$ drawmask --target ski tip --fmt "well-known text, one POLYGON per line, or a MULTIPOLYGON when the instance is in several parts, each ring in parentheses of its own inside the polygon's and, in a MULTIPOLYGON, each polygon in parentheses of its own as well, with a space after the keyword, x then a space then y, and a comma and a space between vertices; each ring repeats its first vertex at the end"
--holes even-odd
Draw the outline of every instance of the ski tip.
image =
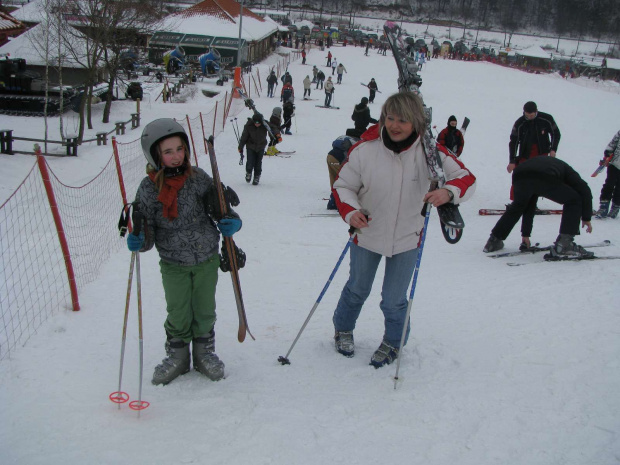
POLYGON ((279 356, 281 357, 278 357, 278 362, 283 365, 290 365, 290 362, 288 358, 283 356, 279 356))

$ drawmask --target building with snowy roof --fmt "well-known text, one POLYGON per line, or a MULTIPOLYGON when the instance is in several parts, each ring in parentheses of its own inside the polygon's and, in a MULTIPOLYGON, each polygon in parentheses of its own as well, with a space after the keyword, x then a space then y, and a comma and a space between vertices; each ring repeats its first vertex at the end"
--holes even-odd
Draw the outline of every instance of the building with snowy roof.
POLYGON ((14 37, 24 32, 26 29, 25 25, 15 18, 9 14, 4 12, 0 11, 0 46, 3 45, 9 41, 9 37, 14 37))
POLYGON ((163 20, 162 28, 149 39, 149 62, 160 63, 164 53, 176 47, 183 47, 187 61, 197 61, 198 57, 214 47, 220 53, 222 67, 237 64, 237 50, 241 50, 241 62, 257 62, 272 52, 278 31, 278 24, 269 18, 262 18, 245 7, 241 18, 241 5, 233 0, 205 0, 184 10, 171 15, 163 20), (241 40, 239 36, 239 26, 241 22, 241 40))

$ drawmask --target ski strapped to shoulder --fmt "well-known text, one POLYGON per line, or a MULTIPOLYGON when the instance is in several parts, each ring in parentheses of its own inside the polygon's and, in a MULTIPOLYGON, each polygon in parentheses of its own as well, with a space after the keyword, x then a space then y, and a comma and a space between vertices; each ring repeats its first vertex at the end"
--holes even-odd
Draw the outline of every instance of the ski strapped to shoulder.
POLYGON ((246 107, 252 110, 255 115, 259 115, 261 116, 263 126, 266 128, 269 135, 272 140, 277 140, 277 139, 268 123, 264 118, 262 114, 257 110, 253 100, 246 95, 241 88, 237 87, 235 89, 243 99, 246 107))
MULTIPOLYGON (((253 340, 254 338, 249 329, 244 305, 239 276, 239 268, 243 266, 238 260, 238 249, 232 237, 223 237, 223 244, 222 251, 224 256, 224 260, 227 264, 226 271, 229 271, 231 276, 239 320, 238 335, 238 342, 244 342, 247 332, 253 340)), ((229 203, 226 198, 219 174, 216 156, 213 145, 213 136, 208 139, 205 139, 212 170, 213 181, 217 191, 220 208, 223 217, 229 214, 229 203)))
MULTIPOLYGON (((479 215, 483 216, 496 215, 503 215, 506 211, 506 209, 479 209, 479 215)), ((562 215, 562 210, 560 209, 536 209, 535 215, 562 215)))
POLYGON ((461 132, 463 136, 465 135, 468 127, 471 121, 468 117, 464 117, 464 119, 460 128, 460 132, 461 132))
MULTIPOLYGON (((394 56, 399 73, 398 88, 400 92, 407 91, 414 92, 422 98, 419 88, 422 79, 417 75, 418 66, 403 53, 404 48, 400 34, 400 27, 391 21, 387 21, 384 26, 385 34, 394 56)), ((423 135, 422 141, 431 180, 437 183, 439 188, 443 187, 446 182, 445 176, 439 152, 436 146, 436 142, 432 134, 432 108, 425 106, 426 120, 426 130, 423 135)), ((444 237, 449 243, 453 244, 459 241, 462 236, 462 230, 465 225, 457 205, 450 203, 446 203, 437 208, 444 237)))
MULTIPOLYGON (((552 246, 547 246, 541 247, 537 245, 521 250, 517 251, 503 252, 495 254, 490 254, 486 257, 493 258, 497 258, 510 257, 536 253, 539 252, 548 252, 552 246)), ((611 241, 607 240, 601 242, 593 244, 582 246, 586 249, 600 247, 606 247, 611 245, 611 241)))
POLYGON ((378 93, 382 93, 381 91, 377 89, 373 89, 368 86, 368 85, 364 83, 359 83, 363 86, 366 87, 370 90, 373 90, 378 93))
POLYGON ((340 108, 341 107, 333 106, 328 106, 320 105, 316 105, 316 107, 321 108, 330 109, 339 110, 340 108))

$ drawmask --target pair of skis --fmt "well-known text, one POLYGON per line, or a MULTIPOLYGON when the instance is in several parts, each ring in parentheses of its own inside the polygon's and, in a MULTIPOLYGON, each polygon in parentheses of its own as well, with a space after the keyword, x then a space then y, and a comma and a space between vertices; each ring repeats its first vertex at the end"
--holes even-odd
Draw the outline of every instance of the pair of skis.
MULTIPOLYGON (((244 342, 247 333, 253 339, 255 339, 249 329, 244 305, 239 276, 239 271, 240 265, 238 261, 237 248, 232 237, 223 237, 223 245, 222 250, 224 257, 223 261, 227 262, 232 281, 239 321, 238 332, 238 342, 244 342)), ((205 140, 212 170, 213 181, 216 188, 221 212, 223 217, 229 214, 229 204, 226 198, 219 174, 216 156, 213 145, 213 136, 205 140)))
MULTIPOLYGON (((594 256, 590 257, 570 256, 558 256, 550 253, 552 246, 546 246, 542 247, 537 244, 537 245, 522 250, 516 251, 502 252, 500 253, 487 255, 487 257, 495 259, 500 258, 513 257, 525 255, 534 254, 541 252, 546 252, 543 256, 544 262, 552 262, 563 261, 561 262, 572 261, 599 260, 613 260, 620 259, 620 256, 594 256)), ((586 249, 611 246, 611 241, 605 240, 600 242, 583 246, 586 249)), ((507 266, 521 266, 540 262, 507 262, 507 266)))

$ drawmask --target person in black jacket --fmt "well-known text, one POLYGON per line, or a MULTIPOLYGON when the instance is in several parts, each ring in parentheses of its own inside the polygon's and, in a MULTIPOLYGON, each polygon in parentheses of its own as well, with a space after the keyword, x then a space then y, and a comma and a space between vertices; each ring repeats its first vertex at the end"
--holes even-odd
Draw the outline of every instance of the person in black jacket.
POLYGON ((535 157, 519 164, 512 172, 514 192, 514 200, 508 207, 493 229, 483 251, 492 252, 503 248, 503 242, 507 237, 522 215, 527 212, 533 215, 537 198, 541 196, 563 205, 563 212, 558 236, 550 251, 554 256, 576 258, 591 258, 593 254, 574 243, 574 236, 580 233, 579 221, 589 234, 592 230, 591 220, 592 216, 592 194, 588 185, 571 166, 565 162, 552 157, 535 157))
POLYGON ((268 97, 274 98, 274 91, 278 84, 278 80, 274 70, 273 72, 273 69, 267 79, 268 87, 268 97))
POLYGON ((369 99, 363 96, 359 104, 355 105, 351 118, 354 122, 355 128, 355 134, 350 134, 359 138, 363 132, 365 132, 369 124, 372 123, 374 124, 378 122, 377 120, 371 117, 370 112, 368 105, 369 99))
POLYGON ((560 131, 553 117, 549 114, 537 111, 537 106, 535 102, 530 101, 525 104, 523 108, 523 115, 515 122, 511 132, 509 146, 509 163, 506 170, 511 173, 521 161, 538 156, 548 155, 555 158, 561 136, 560 131))
POLYGON ((372 78, 370 82, 367 85, 367 86, 369 90, 369 103, 373 103, 375 98, 376 92, 378 89, 377 82, 376 84, 375 78, 372 78))
POLYGON ((454 153, 459 158, 464 148, 464 138, 462 132, 457 127, 457 120, 455 116, 451 115, 448 120, 447 127, 440 132, 437 138, 437 143, 438 143, 446 147, 454 153))
MULTIPOLYGON (((529 101, 523 106, 523 114, 514 124, 511 132, 509 146, 509 163, 507 167, 508 173, 512 173, 518 164, 523 161, 538 156, 546 156, 555 157, 561 136, 560 131, 554 119, 550 114, 539 112, 535 102, 529 101)), ((531 246, 530 239, 536 207, 536 199, 533 199, 533 208, 527 210, 523 215, 522 230, 522 248, 531 246)), ((513 190, 509 198, 513 199, 513 190)))
POLYGON ((242 154, 245 146, 247 150, 246 172, 245 179, 248 184, 251 180, 253 185, 258 185, 262 171, 262 162, 265 151, 267 145, 268 131, 264 124, 263 117, 260 113, 255 113, 246 123, 239 141, 238 152, 242 154), (252 179, 252 173, 254 173, 253 182, 252 179))

